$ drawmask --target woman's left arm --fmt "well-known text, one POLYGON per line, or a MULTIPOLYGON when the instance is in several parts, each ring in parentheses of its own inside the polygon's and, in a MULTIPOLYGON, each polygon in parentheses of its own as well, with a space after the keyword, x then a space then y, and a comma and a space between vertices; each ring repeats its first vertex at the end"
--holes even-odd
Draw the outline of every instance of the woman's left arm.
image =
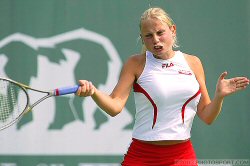
POLYGON ((204 70, 201 62, 199 58, 194 56, 193 56, 191 57, 190 58, 189 63, 196 76, 197 79, 200 85, 201 94, 201 98, 197 108, 198 109, 197 114, 201 120, 210 125, 216 119, 219 114, 221 110, 224 98, 225 97, 232 94, 245 89, 249 84, 249 79, 245 77, 236 77, 228 79, 224 78, 227 76, 227 72, 223 72, 218 79, 214 96, 214 97, 211 101, 206 87, 204 70))

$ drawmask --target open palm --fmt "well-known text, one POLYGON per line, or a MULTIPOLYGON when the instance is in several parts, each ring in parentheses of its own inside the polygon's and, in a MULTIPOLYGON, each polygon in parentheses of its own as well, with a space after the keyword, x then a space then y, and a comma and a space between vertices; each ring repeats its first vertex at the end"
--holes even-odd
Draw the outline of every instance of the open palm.
POLYGON ((236 77, 228 79, 225 79, 226 75, 227 77, 227 72, 223 72, 220 76, 217 83, 216 90, 217 95, 221 96, 219 97, 224 97, 234 93, 241 90, 245 89, 249 84, 249 79, 245 77, 236 77))

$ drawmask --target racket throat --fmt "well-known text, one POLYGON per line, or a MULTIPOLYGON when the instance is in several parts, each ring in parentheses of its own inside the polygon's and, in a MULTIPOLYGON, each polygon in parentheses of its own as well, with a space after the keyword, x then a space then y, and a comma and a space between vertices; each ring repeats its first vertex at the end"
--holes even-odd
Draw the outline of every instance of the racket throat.
POLYGON ((34 107, 46 99, 54 95, 53 92, 49 92, 48 95, 45 96, 41 98, 33 104, 32 105, 28 105, 25 111, 25 113, 26 113, 30 112, 33 108, 34 107))
POLYGON ((28 106, 24 112, 24 114, 27 114, 28 112, 32 111, 32 110, 34 106, 28 106))

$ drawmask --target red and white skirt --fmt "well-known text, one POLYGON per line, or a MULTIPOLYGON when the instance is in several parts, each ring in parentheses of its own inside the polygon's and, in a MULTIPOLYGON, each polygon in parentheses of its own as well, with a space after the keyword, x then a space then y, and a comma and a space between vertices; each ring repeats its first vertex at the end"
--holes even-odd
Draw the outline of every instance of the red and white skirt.
POLYGON ((138 140, 134 139, 133 138, 132 143, 131 143, 127 153, 124 157, 124 161, 122 162, 122 166, 197 166, 197 160, 196 155, 191 142, 190 140, 185 142, 173 145, 154 145, 142 142, 138 140))

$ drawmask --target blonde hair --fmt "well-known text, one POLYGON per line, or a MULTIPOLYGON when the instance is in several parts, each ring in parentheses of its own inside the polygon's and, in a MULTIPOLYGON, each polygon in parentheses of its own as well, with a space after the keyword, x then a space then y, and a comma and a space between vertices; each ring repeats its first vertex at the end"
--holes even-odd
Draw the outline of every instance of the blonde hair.
MULTIPOLYGON (((139 25, 141 31, 141 27, 142 21, 146 20, 150 18, 154 18, 158 19, 163 22, 167 24, 170 27, 174 25, 174 23, 172 19, 167 12, 165 12, 162 8, 156 7, 152 8, 150 8, 145 11, 142 15, 140 20, 140 24, 139 25)), ((174 40, 173 47, 175 48, 179 47, 176 35, 174 38, 174 40)), ((143 53, 147 50, 144 44, 143 45, 142 51, 143 53)))

